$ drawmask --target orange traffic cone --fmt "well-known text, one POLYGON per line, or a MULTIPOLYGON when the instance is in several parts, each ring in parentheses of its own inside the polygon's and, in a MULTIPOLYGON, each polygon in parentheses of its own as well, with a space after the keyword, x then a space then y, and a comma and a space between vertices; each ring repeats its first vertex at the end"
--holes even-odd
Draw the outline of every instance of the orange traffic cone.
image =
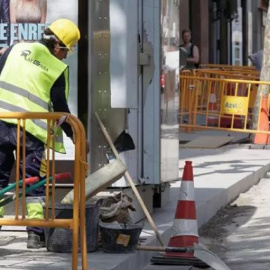
MULTIPOLYGON (((175 235, 169 240, 168 247, 193 247, 194 243, 198 243, 199 241, 198 228, 196 216, 196 207, 194 197, 194 188, 193 175, 192 162, 186 160, 183 174, 179 198, 175 215, 174 226, 175 235)), ((192 252, 179 253, 173 252, 166 252, 165 256, 182 257, 188 257, 186 258, 194 257, 192 252)))
POLYGON ((215 90, 212 86, 209 99, 208 108, 207 125, 210 126, 217 126, 218 124, 218 113, 219 113, 217 105, 217 99, 215 91, 215 90))
POLYGON ((199 242, 198 229, 196 215, 196 209, 194 197, 194 189, 193 176, 192 161, 186 161, 185 164, 180 191, 179 199, 177 205, 174 222, 174 229, 175 235, 170 238, 168 245, 165 249, 165 253, 161 256, 154 256, 151 260, 152 264, 169 265, 193 265, 194 267, 205 268, 210 266, 200 259, 194 256, 194 251, 195 249, 194 244, 199 242))
MULTIPOLYGON (((268 110, 268 97, 263 97, 262 100, 262 102, 260 114, 258 126, 258 130, 267 131, 269 131, 269 127, 268 110)), ((268 144, 269 142, 269 136, 268 134, 256 133, 254 137, 254 144, 268 144)))

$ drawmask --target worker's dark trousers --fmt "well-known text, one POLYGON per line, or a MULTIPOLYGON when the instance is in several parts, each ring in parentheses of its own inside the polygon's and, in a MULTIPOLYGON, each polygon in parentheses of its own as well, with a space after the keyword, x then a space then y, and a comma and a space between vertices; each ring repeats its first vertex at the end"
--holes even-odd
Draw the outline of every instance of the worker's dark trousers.
MULTIPOLYGON (((9 124, 4 122, 0 120, 0 189, 5 187, 8 185, 11 171, 15 161, 14 151, 16 151, 17 143, 17 126, 13 124, 9 124)), ((26 178, 40 175, 40 169, 44 151, 44 143, 43 143, 35 137, 29 133, 26 133, 26 145, 25 168, 26 178)), ((44 186, 43 186, 30 192, 25 196, 34 197, 43 197, 45 194, 45 190, 44 186)), ((44 231, 43 228, 31 227, 26 228, 29 232, 31 230, 41 234, 44 231)), ((22 176, 22 164, 22 160, 20 160, 20 173, 22 176)), ((22 131, 21 134, 21 140, 20 145, 22 146, 22 131)), ((21 146, 20 153, 22 156, 22 148, 21 146)))

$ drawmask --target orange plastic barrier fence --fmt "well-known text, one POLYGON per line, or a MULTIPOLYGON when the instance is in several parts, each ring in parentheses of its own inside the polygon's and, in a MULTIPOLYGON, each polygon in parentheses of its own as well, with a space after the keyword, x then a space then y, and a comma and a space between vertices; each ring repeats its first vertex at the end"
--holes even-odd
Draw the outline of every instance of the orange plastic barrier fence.
POLYGON ((212 70, 206 69, 208 70, 200 69, 196 71, 196 77, 206 77, 211 78, 230 79, 249 80, 259 80, 260 73, 257 71, 249 70, 251 71, 245 71, 241 70, 236 71, 212 70))
POLYGON ((203 68, 211 68, 215 69, 232 70, 255 70, 255 67, 253 66, 244 66, 221 64, 213 64, 207 63, 209 64, 200 64, 200 67, 203 68))
MULTIPOLYGON (((180 76, 180 106, 180 127, 202 129, 220 129, 231 130, 240 132, 270 134, 269 129, 259 129, 260 118, 261 114, 259 113, 258 122, 254 125, 253 120, 253 115, 254 103, 259 87, 270 87, 270 82, 264 82, 247 80, 225 79, 202 77, 184 76, 180 76), (258 128, 253 128, 255 126, 258 128)), ((260 96, 258 112, 261 112, 262 101, 262 97, 260 96)), ((266 107, 269 108, 269 99, 266 107)), ((267 115, 269 115, 269 110, 267 109, 267 115)))
POLYGON ((85 140, 85 131, 81 122, 73 115, 61 113, 15 113, 0 113, 0 119, 15 119, 17 123, 17 137, 16 180, 15 197, 14 201, 15 211, 14 217, 5 217, 0 219, 0 225, 17 226, 50 227, 54 227, 67 228, 73 230, 72 267, 73 270, 78 269, 78 258, 79 236, 80 235, 82 266, 82 270, 87 270, 87 251, 86 240, 85 217, 85 179, 87 170, 85 140), (27 121, 41 120, 47 124, 46 162, 46 197, 44 213, 44 219, 28 219, 26 215, 26 202, 25 165, 21 176, 19 170, 20 156, 22 164, 25 164, 25 155, 26 151, 25 142, 27 121), (74 165, 73 169, 74 189, 73 218, 67 219, 55 218, 55 184, 57 177, 55 170, 55 144, 56 138, 54 128, 58 123, 64 121, 70 124, 74 132, 75 144, 74 165), (20 187, 19 179, 22 179, 22 186, 20 187), (50 208, 50 216, 49 213, 49 206, 50 208))
MULTIPOLYGON (((254 81, 259 80, 259 73, 256 71, 229 71, 205 69, 198 69, 191 72, 183 71, 180 72, 180 91, 179 100, 180 110, 189 107, 190 109, 195 105, 191 102, 194 98, 193 96, 195 92, 190 90, 195 89, 195 82, 197 77, 210 78, 225 79, 248 80, 252 80, 254 81), (191 76, 194 77, 187 80, 181 81, 181 76, 191 76)), ((249 106, 250 108, 254 108, 253 107, 257 93, 257 87, 252 87, 250 95, 249 106)), ((199 94, 200 96, 201 90, 200 88, 199 94)), ((205 91, 202 92, 206 93, 205 91)))

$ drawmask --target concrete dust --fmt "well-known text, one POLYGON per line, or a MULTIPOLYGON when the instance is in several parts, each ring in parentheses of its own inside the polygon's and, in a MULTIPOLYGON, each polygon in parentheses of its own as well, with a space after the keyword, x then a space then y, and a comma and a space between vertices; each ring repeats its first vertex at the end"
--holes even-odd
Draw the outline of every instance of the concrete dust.
POLYGON ((269 207, 270 203, 270 178, 264 178, 256 185, 251 188, 245 193, 240 194, 238 198, 229 205, 223 208, 208 222, 200 228, 199 232, 200 238, 200 242, 221 258, 232 270, 251 270, 270 269, 270 262, 269 258, 270 248, 270 211, 269 207))

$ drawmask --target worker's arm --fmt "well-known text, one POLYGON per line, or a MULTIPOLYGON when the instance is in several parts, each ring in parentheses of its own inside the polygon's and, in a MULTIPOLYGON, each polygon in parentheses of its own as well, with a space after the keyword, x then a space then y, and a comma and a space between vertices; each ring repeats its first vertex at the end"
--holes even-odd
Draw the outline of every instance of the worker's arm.
MULTIPOLYGON (((65 94, 65 77, 63 72, 62 74, 56 81, 52 87, 51 92, 51 100, 53 107, 54 112, 63 112, 70 113, 65 94)), ((64 122, 61 126, 62 130, 63 129, 67 136, 73 139, 73 132, 71 127, 68 123, 64 122)))
MULTIPOLYGON (((58 79, 53 86, 51 90, 51 99, 53 106, 55 112, 63 112, 70 113, 65 94, 65 79, 64 72, 58 79)), ((73 142, 74 143, 75 143, 75 139, 73 136, 73 132, 71 127, 68 123, 64 122, 61 126, 61 127, 64 131, 68 137, 70 137, 73 142)), ((88 141, 86 139, 86 152, 87 154, 90 150, 90 145, 88 141)))

